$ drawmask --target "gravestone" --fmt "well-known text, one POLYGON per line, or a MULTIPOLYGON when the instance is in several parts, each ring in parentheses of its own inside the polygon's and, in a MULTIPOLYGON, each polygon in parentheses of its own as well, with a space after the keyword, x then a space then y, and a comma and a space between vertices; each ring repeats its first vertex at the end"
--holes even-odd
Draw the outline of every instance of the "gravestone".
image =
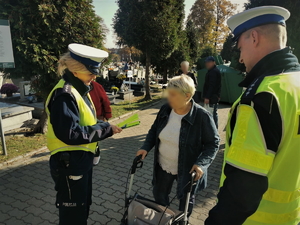
POLYGON ((27 97, 31 94, 33 94, 35 93, 32 93, 31 88, 30 81, 23 81, 19 83, 20 96, 20 100, 21 102, 28 101, 27 97))
POLYGON ((129 100, 133 99, 134 96, 133 95, 134 90, 129 90, 127 91, 120 91, 119 90, 117 99, 121 99, 127 101, 131 101, 129 100))
POLYGON ((19 128, 23 125, 25 121, 32 119, 32 110, 35 108, 25 106, 21 106, 16 104, 12 104, 1 102, 0 101, 0 105, 2 120, 2 125, 4 132, 10 130, 14 129, 19 128))

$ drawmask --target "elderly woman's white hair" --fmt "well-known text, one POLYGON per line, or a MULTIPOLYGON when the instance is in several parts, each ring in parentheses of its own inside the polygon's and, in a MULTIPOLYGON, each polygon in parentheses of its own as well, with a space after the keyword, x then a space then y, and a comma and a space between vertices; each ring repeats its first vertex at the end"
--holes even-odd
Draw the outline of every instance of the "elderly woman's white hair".
POLYGON ((181 65, 185 65, 189 66, 189 62, 187 61, 182 61, 180 65, 183 66, 181 65))
POLYGON ((185 94, 191 94, 190 99, 188 100, 192 100, 191 99, 195 93, 195 85, 193 79, 188 76, 184 74, 183 74, 179 76, 176 76, 169 81, 167 88, 170 89, 176 89, 182 93, 185 94))

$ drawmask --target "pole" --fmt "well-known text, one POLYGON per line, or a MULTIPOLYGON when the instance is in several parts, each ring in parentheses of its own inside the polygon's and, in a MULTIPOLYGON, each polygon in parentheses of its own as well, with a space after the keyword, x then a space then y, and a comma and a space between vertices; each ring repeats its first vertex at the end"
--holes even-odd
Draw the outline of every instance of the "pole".
POLYGON ((3 153, 3 155, 7 156, 7 150, 5 140, 4 132, 2 124, 2 113, 0 108, 0 126, 1 138, 3 153))
POLYGON ((129 79, 129 93, 130 91, 129 96, 129 104, 131 107, 131 76, 129 79))

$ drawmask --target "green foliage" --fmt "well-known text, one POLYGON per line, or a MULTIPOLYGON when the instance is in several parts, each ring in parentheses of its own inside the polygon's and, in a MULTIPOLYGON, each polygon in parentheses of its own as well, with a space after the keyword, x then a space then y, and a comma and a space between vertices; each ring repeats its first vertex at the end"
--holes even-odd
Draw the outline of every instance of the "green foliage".
POLYGON ((200 58, 198 59, 196 63, 197 67, 197 71, 198 70, 205 68, 205 62, 204 62, 206 57, 210 56, 214 56, 217 55, 217 52, 214 46, 210 44, 205 46, 201 49, 200 56, 200 58))
POLYGON ((215 47, 210 45, 208 45, 204 46, 201 50, 201 53, 200 57, 203 58, 207 58, 205 57, 217 55, 217 52, 215 47))
POLYGON ((220 55, 221 53, 222 58, 227 61, 231 61, 232 55, 233 42, 232 41, 233 35, 231 34, 229 34, 226 39, 226 40, 223 45, 223 50, 222 48, 220 55))
POLYGON ((145 81, 146 93, 145 99, 150 99, 149 70, 150 72, 151 59, 155 58, 157 60, 163 60, 169 57, 174 50, 178 47, 179 43, 178 31, 179 31, 182 25, 181 21, 182 21, 184 17, 183 13, 184 7, 184 0, 159 0, 161 1, 153 0, 119 0, 117 1, 119 8, 114 18, 114 28, 119 38, 119 44, 122 45, 133 46, 142 52, 146 59, 146 77, 145 81))
POLYGON ((195 62, 199 55, 200 46, 199 41, 199 31, 197 30, 195 25, 193 21, 192 20, 188 20, 186 24, 186 28, 185 29, 188 42, 189 48, 189 55, 192 61, 195 62))
POLYGON ((178 47, 174 50, 170 56, 162 60, 158 58, 152 58, 151 61, 155 68, 155 72, 160 74, 163 75, 163 82, 167 84, 167 80, 168 76, 172 77, 173 76, 177 73, 180 67, 180 63, 183 61, 190 61, 190 45, 189 40, 187 36, 187 31, 183 29, 183 25, 182 27, 184 16, 184 11, 183 2, 180 2, 183 4, 180 4, 178 8, 177 6, 177 11, 173 12, 178 14, 178 21, 177 19, 178 27, 178 47))
POLYGON ((188 21, 192 21, 195 24, 196 28, 199 32, 199 39, 198 39, 201 46, 213 41, 212 39, 213 37, 212 33, 214 28, 214 22, 215 20, 213 12, 214 10, 214 6, 212 1, 202 0, 196 0, 194 4, 191 9, 191 11, 188 17, 188 21))
POLYGON ((181 42, 178 47, 167 59, 163 60, 159 60, 158 62, 154 59, 152 60, 154 65, 155 65, 155 72, 163 75, 164 81, 165 84, 167 81, 167 76, 172 77, 177 73, 180 68, 180 63, 183 61, 191 61, 189 54, 189 44, 184 31, 182 31, 181 34, 181 42))
POLYGON ((110 54, 111 58, 111 61, 114 62, 120 62, 121 60, 121 56, 117 54, 110 54))
POLYGON ((230 31, 226 23, 226 20, 235 13, 237 5, 236 4, 232 4, 231 1, 227 0, 213 0, 212 2, 214 5, 215 22, 215 26, 213 34, 214 43, 215 47, 219 47, 223 44, 226 39, 227 35, 231 32, 230 31))
POLYGON ((239 62, 240 54, 238 51, 233 51, 232 56, 230 61, 231 61, 230 67, 231 67, 242 72, 246 72, 246 68, 244 63, 241 63, 239 62))
POLYGON ((198 39, 201 46, 213 45, 218 48, 223 44, 229 31, 228 27, 226 26, 225 22, 227 18, 234 14, 236 8, 236 4, 232 4, 230 0, 209 0, 211 1, 203 0, 196 0, 193 6, 192 5, 191 11, 188 17, 188 21, 192 21, 198 31, 198 39))
POLYGON ((176 21, 181 20, 176 12, 178 11, 179 3, 184 1, 170 0, 163 0, 159 1, 155 0, 120 0, 116 2, 120 5, 114 19, 114 28, 120 39, 119 43, 124 45, 133 46, 143 52, 148 54, 152 57, 156 56, 163 59, 171 54, 174 48, 178 46, 178 26, 182 26, 176 21))
POLYGON ((225 42, 224 43, 221 53, 222 58, 226 60, 227 62, 229 61, 231 62, 230 67, 232 67, 243 72, 245 72, 245 65, 240 63, 239 64, 239 59, 240 55, 239 52, 236 47, 232 41, 233 35, 231 34, 230 33, 227 37, 225 42))
POLYGON ((37 80, 32 86, 37 92, 41 92, 44 97, 49 93, 59 78, 56 73, 56 64, 60 55, 67 51, 68 44, 73 43, 80 43, 100 48, 103 47, 103 41, 105 35, 101 25, 102 19, 95 14, 91 0, 63 0, 1 0, 0 15, 0 19, 6 19, 10 20, 14 55, 16 68, 12 69, 5 69, 5 73, 9 74, 13 77, 23 77, 28 80, 35 76, 37 80))
POLYGON ((300 57, 300 44, 299 40, 300 30, 300 16, 299 18, 300 1, 298 0, 284 0, 286 1, 278 0, 248 0, 248 3, 245 3, 245 8, 248 9, 255 7, 269 5, 275 5, 283 7, 287 9, 291 12, 291 16, 287 21, 288 42, 287 44, 293 48, 294 48, 294 53, 299 59, 300 57))
MULTIPOLYGON (((179 44, 178 48, 174 50, 172 54, 167 58, 163 60, 157 59, 159 58, 154 58, 151 60, 153 65, 155 66, 155 72, 160 74, 163 75, 164 80, 162 81, 167 84, 167 80, 168 76, 172 77, 173 76, 177 73, 180 67, 180 63, 183 61, 191 61, 190 56, 190 44, 188 39, 186 30, 183 30, 182 26, 180 26, 178 32, 178 38, 179 44)), ((181 15, 184 15, 182 10, 181 15)), ((181 24, 184 21, 180 21, 181 24)))

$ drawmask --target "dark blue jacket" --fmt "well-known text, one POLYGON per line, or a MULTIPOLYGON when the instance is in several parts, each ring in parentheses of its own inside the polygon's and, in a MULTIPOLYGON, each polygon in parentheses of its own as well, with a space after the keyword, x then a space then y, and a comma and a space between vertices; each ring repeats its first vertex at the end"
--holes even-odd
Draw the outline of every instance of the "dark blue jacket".
POLYGON ((221 93, 221 75, 220 70, 216 67, 218 66, 214 66, 212 69, 208 70, 208 71, 205 77, 205 80, 203 88, 203 98, 209 99, 210 100, 210 104, 214 104, 218 103, 221 93))
MULTIPOLYGON (((219 136, 213 120, 211 116, 207 111, 192 100, 192 107, 189 113, 182 119, 179 139, 179 151, 177 189, 178 198, 182 198, 184 193, 183 191, 184 187, 190 180, 190 175, 189 173, 194 164, 200 166, 204 173, 204 175, 197 183, 196 189, 205 189, 207 182, 207 170, 215 157, 219 147, 219 136)), ((154 123, 149 131, 143 146, 140 148, 149 152, 155 146, 154 167, 154 173, 153 182, 155 185, 156 181, 155 168, 158 162, 159 144, 159 134, 167 124, 172 108, 166 103, 160 110, 154 123)))

